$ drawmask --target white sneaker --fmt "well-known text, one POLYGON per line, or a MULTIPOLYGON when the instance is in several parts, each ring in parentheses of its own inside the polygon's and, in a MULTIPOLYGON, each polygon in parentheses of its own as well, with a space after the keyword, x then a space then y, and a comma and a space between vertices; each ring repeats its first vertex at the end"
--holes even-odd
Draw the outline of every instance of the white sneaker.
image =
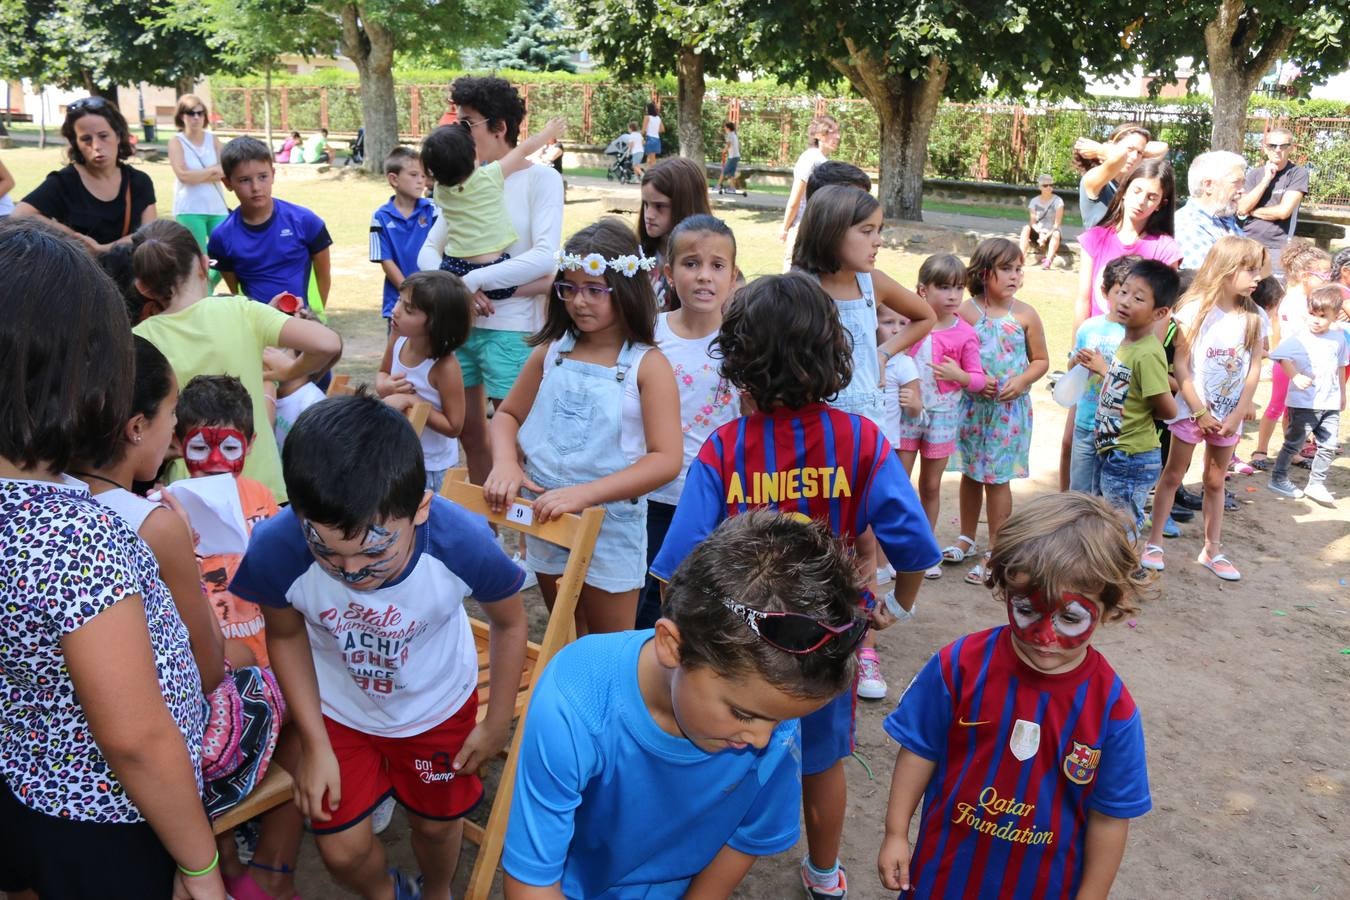
POLYGON ((883 585, 894 581, 896 573, 891 565, 888 564, 876 570, 876 580, 878 585, 883 585))
POLYGON ((372 824, 373 832, 378 835, 386 830, 391 822, 395 806, 395 799, 391 796, 385 798, 376 808, 372 814, 372 824))
POLYGON ((859 675, 857 689, 857 695, 860 699, 871 700, 878 700, 885 699, 887 691, 887 685, 881 672, 878 659, 873 652, 865 655, 859 652, 858 663, 858 669, 859 675))
POLYGON ((1335 504, 1335 498, 1322 483, 1310 483, 1303 490, 1303 497, 1320 505, 1332 508, 1335 504))
POLYGON ((524 570, 525 578, 520 590, 529 589, 538 585, 537 577, 533 570, 527 564, 523 554, 517 551, 512 557, 512 561, 524 570))

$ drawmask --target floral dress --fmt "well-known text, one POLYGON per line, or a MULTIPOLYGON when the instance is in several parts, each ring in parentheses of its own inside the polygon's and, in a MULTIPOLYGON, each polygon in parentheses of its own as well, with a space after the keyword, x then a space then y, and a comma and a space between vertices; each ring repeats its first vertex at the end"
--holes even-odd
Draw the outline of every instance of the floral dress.
MULTIPOLYGON (((967 477, 984 484, 1004 484, 1015 478, 1027 478, 1032 422, 1031 397, 1026 393, 1007 403, 962 391, 960 424, 957 441, 961 472, 967 477)), ((1025 371, 1029 365, 1025 330, 1011 313, 998 318, 991 318, 982 303, 975 301, 982 315, 974 327, 980 341, 981 362, 987 377, 1001 389, 1008 379, 1025 371)))

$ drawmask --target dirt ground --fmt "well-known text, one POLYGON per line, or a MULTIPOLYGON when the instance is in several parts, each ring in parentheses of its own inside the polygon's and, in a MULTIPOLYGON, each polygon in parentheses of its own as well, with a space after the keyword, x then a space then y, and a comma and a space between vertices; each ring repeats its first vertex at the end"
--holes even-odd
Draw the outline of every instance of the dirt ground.
MULTIPOLYGON (((1227 585, 1191 561, 1200 548, 1198 521, 1183 526, 1183 537, 1168 542, 1168 568, 1158 594, 1133 619, 1100 630, 1095 643, 1119 671, 1144 714, 1154 809, 1135 823, 1113 896, 1124 898, 1350 898, 1350 733, 1345 712, 1350 689, 1350 457, 1341 456, 1333 468, 1329 487, 1343 499, 1335 510, 1279 498, 1265 488, 1266 475, 1234 476, 1231 485, 1243 507, 1226 518, 1226 549, 1244 573, 1242 582, 1227 585)), ((847 762, 850 796, 842 855, 855 899, 887 896, 874 874, 895 747, 880 727, 904 687, 930 655, 959 635, 1001 623, 1005 615, 984 591, 961 582, 962 568, 952 566, 942 580, 924 585, 917 620, 879 635, 879 651, 891 689, 886 701, 858 704, 858 762, 847 762)), ((331 321, 348 342, 341 370, 369 379, 383 349, 384 328, 376 312, 380 275, 365 257, 367 214, 390 193, 380 182, 341 177, 278 183, 278 195, 310 206, 326 218, 335 237, 331 321)), ((1076 277, 1072 272, 1029 269, 1021 295, 1041 311, 1054 361, 1067 352, 1068 302, 1076 277)), ((782 247, 773 239, 778 213, 716 203, 737 231, 741 266, 749 277, 777 269, 782 247)), ((1052 403, 1043 383, 1036 388, 1032 479, 1014 485, 1016 497, 1053 489, 1064 412, 1052 403)), ((766 900, 799 895, 797 868, 804 844, 757 864, 736 896, 766 900)), ((306 842, 300 865, 300 892, 310 900, 346 896, 327 876, 311 842, 306 842)), ((56 151, 6 150, 6 162, 25 189, 56 165, 56 151)), ((619 204, 573 191, 565 216, 565 235, 619 204)), ((400 812, 383 838, 393 863, 414 871, 406 824, 400 812)), ((912 280, 923 254, 887 249, 878 265, 897 278, 912 280)), ((944 546, 955 538, 956 475, 947 475, 938 538, 944 546)), ((161 164, 147 166, 165 199, 171 195, 171 173, 161 164)), ((471 847, 462 855, 458 893, 474 860, 471 847)), ((543 606, 532 596, 534 631, 542 634, 543 606)), ((1249 437, 1238 448, 1244 458, 1253 446, 1249 437)))

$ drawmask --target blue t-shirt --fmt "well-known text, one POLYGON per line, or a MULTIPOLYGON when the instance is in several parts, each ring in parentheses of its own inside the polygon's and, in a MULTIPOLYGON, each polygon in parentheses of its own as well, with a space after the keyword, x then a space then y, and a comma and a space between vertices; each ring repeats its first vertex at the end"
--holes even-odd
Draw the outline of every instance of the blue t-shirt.
POLYGON ((1102 655, 1090 646, 1082 663, 1071 671, 1050 676, 1033 669, 1016 656, 1007 625, 964 636, 938 652, 922 668, 884 724, 887 733, 905 749, 937 765, 926 789, 911 861, 912 890, 900 898, 1073 898, 1081 882, 1088 812, 1126 819, 1143 815, 1152 808, 1141 716, 1124 684, 1102 655))
POLYGON ((479 603, 492 603, 517 594, 525 575, 501 550, 485 520, 440 497, 433 497, 427 521, 415 528, 413 553, 399 576, 373 590, 356 590, 336 578, 315 558, 292 506, 256 526, 229 589, 240 598, 272 608, 292 608, 304 616, 324 715, 362 733, 394 738, 422 734, 454 715, 477 689, 478 672, 477 651, 463 600, 471 593, 479 603))
POLYGON ((921 571, 940 562, 940 554, 922 506, 898 458, 874 421, 817 403, 797 409, 782 408, 769 413, 757 412, 722 425, 710 435, 690 467, 669 532, 650 568, 655 577, 667 582, 684 558, 728 516, 766 507, 822 521, 850 546, 869 526, 897 571, 921 571))
MULTIPOLYGON (((1104 314, 1088 318, 1079 328, 1073 350, 1077 351, 1083 349, 1091 349, 1099 351, 1109 366, 1119 345, 1124 338, 1125 329, 1123 324, 1109 321, 1104 314)), ((1074 423, 1075 428, 1090 432, 1094 430, 1097 407, 1104 378, 1093 374, 1089 379, 1084 393, 1077 402, 1074 423)))
POLYGON ((687 739, 664 732, 653 719, 638 688, 639 651, 653 636, 652 630, 587 636, 561 650, 539 677, 527 714, 503 856, 503 869, 519 881, 537 887, 561 882, 564 896, 591 898, 682 898, 691 879, 709 865, 724 845, 754 857, 790 850, 799 838, 800 772, 798 721, 781 722, 763 751, 751 747, 708 754, 687 739))
MULTIPOLYGON (((392 198, 373 213, 370 228, 370 261, 376 263, 386 260, 392 260, 405 277, 419 270, 417 257, 438 214, 437 204, 426 198, 418 198, 412 213, 406 217, 400 212, 392 198)), ((387 318, 391 317, 399 292, 386 277, 384 281, 382 315, 387 318)))
POLYGON ((268 302, 278 293, 289 292, 303 299, 307 297, 313 256, 329 247, 333 242, 322 219, 306 208, 275 198, 273 215, 259 226, 245 223, 240 209, 236 208, 209 236, 207 252, 218 271, 234 273, 243 293, 259 302, 268 302))

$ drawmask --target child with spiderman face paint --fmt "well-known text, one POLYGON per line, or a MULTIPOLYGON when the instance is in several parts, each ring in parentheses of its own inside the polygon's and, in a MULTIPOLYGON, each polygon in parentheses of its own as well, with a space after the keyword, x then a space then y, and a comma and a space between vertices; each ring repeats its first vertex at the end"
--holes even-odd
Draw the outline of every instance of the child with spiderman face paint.
POLYGON ((921 670, 884 726, 899 745, 877 873, 883 885, 903 898, 996 894, 999 885, 1021 884, 1032 878, 1044 896, 1107 897, 1125 849, 1130 819, 1151 809, 1141 716, 1122 680, 1090 642, 1099 624, 1132 613, 1140 588, 1130 577, 1138 565, 1127 522, 1101 498, 1069 491, 1035 498, 1007 518, 992 549, 985 582, 1007 609, 1008 625, 965 636, 939 651, 921 670), (910 820, 921 799, 924 804, 916 836, 910 840, 910 820))

